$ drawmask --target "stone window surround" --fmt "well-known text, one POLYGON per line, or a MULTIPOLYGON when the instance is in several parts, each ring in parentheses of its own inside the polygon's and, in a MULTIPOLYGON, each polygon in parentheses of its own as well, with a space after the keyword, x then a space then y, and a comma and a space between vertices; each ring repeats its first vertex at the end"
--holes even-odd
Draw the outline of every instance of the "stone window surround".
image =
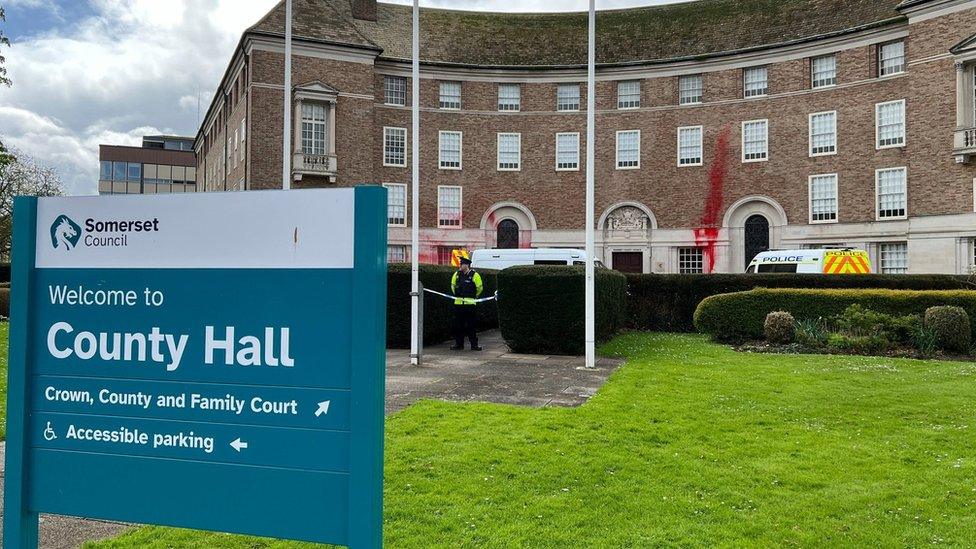
POLYGON ((338 91, 331 87, 320 82, 312 82, 295 88, 293 93, 292 108, 292 125, 293 134, 292 145, 293 155, 292 172, 302 173, 304 154, 302 148, 302 123, 301 116, 303 103, 314 103, 323 104, 326 108, 327 130, 325 157, 333 164, 336 158, 336 110, 338 95, 338 91))

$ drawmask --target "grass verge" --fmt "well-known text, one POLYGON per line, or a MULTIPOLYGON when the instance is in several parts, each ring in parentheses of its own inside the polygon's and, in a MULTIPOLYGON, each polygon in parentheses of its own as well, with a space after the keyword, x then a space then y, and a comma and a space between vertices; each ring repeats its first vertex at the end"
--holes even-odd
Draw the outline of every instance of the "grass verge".
MULTIPOLYGON (((864 357, 742 354, 692 335, 628 334, 603 347, 603 353, 627 357, 629 361, 587 405, 574 409, 530 409, 504 405, 421 402, 387 420, 384 535, 388 547, 642 547, 660 545, 704 546, 727 545, 872 546, 967 545, 976 531, 976 364, 864 357)), ((294 548, 312 545, 147 526, 88 548, 167 547, 294 548)))

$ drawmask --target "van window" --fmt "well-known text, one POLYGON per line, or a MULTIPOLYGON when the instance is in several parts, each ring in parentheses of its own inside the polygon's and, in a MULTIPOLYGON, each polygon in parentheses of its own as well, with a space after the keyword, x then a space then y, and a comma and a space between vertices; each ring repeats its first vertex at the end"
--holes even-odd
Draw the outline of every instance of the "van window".
POLYGON ((747 269, 746 273, 755 273, 755 265, 750 265, 747 269))
POLYGON ((778 264, 762 264, 758 266, 758 273, 797 273, 798 264, 794 263, 780 263, 778 264))
POLYGON ((536 265, 567 265, 567 262, 564 260, 535 260, 534 263, 536 265))

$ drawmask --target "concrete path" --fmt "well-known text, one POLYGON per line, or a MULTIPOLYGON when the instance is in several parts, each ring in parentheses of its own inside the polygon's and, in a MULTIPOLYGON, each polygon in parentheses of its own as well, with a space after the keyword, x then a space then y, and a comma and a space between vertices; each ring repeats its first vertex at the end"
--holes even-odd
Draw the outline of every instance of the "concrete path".
POLYGON ((410 365, 408 350, 387 350, 386 409, 387 415, 400 410, 420 399, 437 399, 455 401, 481 401, 538 407, 547 406, 577 406, 583 403, 599 389, 621 361, 600 358, 594 370, 586 371, 583 357, 573 357, 513 354, 509 352, 497 330, 480 334, 482 351, 450 351, 451 342, 425 349, 423 364, 419 367, 410 365))
MULTIPOLYGON (((387 350, 386 414, 394 413, 421 399, 437 399, 463 402, 479 401, 539 407, 546 406, 579 406, 597 391, 621 362, 617 360, 599 359, 595 370, 583 370, 583 358, 534 355, 521 355, 510 353, 497 330, 481 334, 483 351, 451 351, 448 343, 426 349, 423 366, 410 366, 409 350, 387 350)), ((40 526, 40 548, 45 549, 70 549, 78 547, 85 542, 113 537, 130 526, 121 523, 75 519, 67 517, 42 515, 40 526)), ((2 477, 5 445, 0 442, 0 493, 3 486, 2 477)), ((2 516, 2 498, 0 498, 0 516, 2 516)))

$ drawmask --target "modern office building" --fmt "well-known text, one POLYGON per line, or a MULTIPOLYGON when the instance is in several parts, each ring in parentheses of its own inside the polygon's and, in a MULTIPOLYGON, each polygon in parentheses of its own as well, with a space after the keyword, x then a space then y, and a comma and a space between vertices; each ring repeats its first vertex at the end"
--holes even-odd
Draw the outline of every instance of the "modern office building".
MULTIPOLYGON (((645 272, 742 272, 752 256, 765 249, 843 245, 867 248, 878 271, 889 273, 967 273, 975 262, 976 4, 974 0, 700 0, 695 2, 598 12, 596 150, 597 250, 603 262, 621 270, 645 272)), ((421 17, 421 256, 425 262, 448 262, 453 247, 582 247, 585 221, 586 13, 515 14, 423 9, 421 17)), ((327 187, 374 183, 389 187, 390 260, 408 259, 411 144, 411 7, 364 0, 295 0, 292 90, 283 90, 283 3, 243 33, 194 143, 201 189, 215 191, 281 188, 283 94, 287 92, 293 115, 289 138, 293 187, 327 187)))
POLYGON ((99 194, 142 194, 178 192, 196 192, 196 160, 193 148, 193 138, 173 136, 144 136, 141 147, 106 145, 99 145, 100 168, 99 185, 99 194))

